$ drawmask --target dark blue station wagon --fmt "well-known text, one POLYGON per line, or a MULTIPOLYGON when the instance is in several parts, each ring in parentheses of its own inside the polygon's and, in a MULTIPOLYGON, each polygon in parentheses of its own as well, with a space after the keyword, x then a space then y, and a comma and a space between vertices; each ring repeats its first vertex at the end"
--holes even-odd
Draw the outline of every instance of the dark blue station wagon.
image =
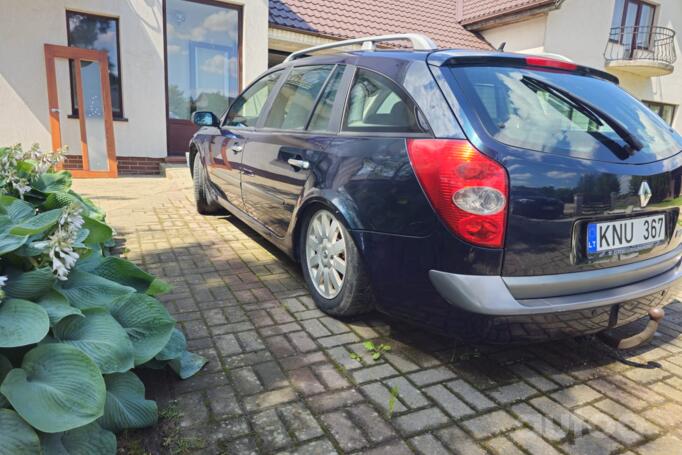
POLYGON ((527 341, 599 333, 650 314, 654 327, 638 340, 651 336, 681 277, 682 137, 636 99, 620 88, 613 75, 558 59, 510 53, 437 49, 431 40, 418 34, 361 39, 335 45, 364 42, 362 50, 308 57, 317 47, 296 53, 249 85, 220 119, 209 112, 196 112, 192 118, 201 127, 189 145, 198 212, 208 214, 225 208, 301 264, 303 276, 318 307, 329 314, 343 317, 375 309, 462 339, 493 342, 527 341), (413 42, 410 49, 376 50, 373 43, 399 38, 413 42))

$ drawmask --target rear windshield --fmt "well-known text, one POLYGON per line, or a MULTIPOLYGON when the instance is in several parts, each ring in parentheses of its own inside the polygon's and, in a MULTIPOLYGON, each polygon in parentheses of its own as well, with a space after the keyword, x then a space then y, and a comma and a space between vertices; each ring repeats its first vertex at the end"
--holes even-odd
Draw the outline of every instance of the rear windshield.
POLYGON ((645 163, 666 158, 682 150, 682 138, 658 116, 637 100, 613 83, 601 79, 563 72, 510 67, 461 66, 449 69, 468 98, 488 134, 498 141, 508 145, 539 151, 596 160, 635 163, 645 163), (636 152, 631 145, 635 141, 644 146, 636 152), (627 138, 627 131, 635 138, 627 138))

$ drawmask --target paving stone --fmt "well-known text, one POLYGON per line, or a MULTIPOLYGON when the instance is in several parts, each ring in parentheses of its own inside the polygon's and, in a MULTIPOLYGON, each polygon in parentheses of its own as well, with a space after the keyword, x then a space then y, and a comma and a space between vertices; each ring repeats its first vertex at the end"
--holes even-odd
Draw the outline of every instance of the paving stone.
POLYGON ((520 422, 503 410, 498 410, 472 418, 462 422, 462 426, 472 433, 475 438, 480 439, 489 437, 501 432, 504 432, 517 427, 522 426, 520 422))
POLYGON ((466 382, 462 380, 447 382, 446 386, 477 411, 484 411, 498 406, 466 382))
POLYGON ((187 428, 201 425, 208 421, 209 413, 204 401, 204 395, 200 392, 194 392, 182 395, 177 400, 177 405, 181 413, 179 424, 180 428, 187 428))
POLYGON ((543 376, 543 375, 524 364, 515 364, 510 367, 511 370, 540 391, 545 392, 556 389, 560 386, 553 381, 543 376))
POLYGON ((312 395, 326 391, 326 389, 314 374, 311 368, 306 367, 297 370, 293 370, 287 373, 291 382, 291 383, 298 391, 304 395, 312 395))
POLYGON ((598 379, 589 382, 588 384, 593 388, 615 401, 636 411, 640 411, 649 406, 647 402, 603 379, 598 379))
POLYGON ((664 436, 637 448, 637 451, 642 455, 657 455, 661 454, 670 455, 682 455, 682 439, 671 436, 664 436))
POLYGON ((463 455, 485 455, 485 450, 475 443, 476 442, 463 431, 459 428, 455 426, 451 426, 440 430, 436 433, 445 446, 456 454, 463 455))
POLYGON ((252 395, 262 391, 263 387, 254 371, 250 366, 236 370, 232 370, 230 374, 233 383, 238 393, 242 395, 252 395))
POLYGON ((575 410, 576 414, 581 416, 594 425, 600 428, 602 431, 618 441, 627 446, 631 446, 636 444, 643 440, 643 437, 633 431, 621 423, 594 407, 589 405, 575 410))
POLYGON ((219 352, 223 356, 229 356, 237 354, 241 354, 242 350, 235 336, 230 334, 226 334, 228 335, 214 336, 213 340, 219 352))
POLYGON ((350 330, 347 325, 337 320, 327 316, 319 319, 319 323, 320 322, 329 330, 335 334, 339 334, 347 332, 350 330))
POLYGON ((507 404, 523 400, 533 395, 537 394, 537 391, 528 385, 522 382, 518 382, 516 383, 504 386, 488 391, 488 394, 497 401, 503 404, 507 404))
POLYGON ((622 446, 612 439, 607 436, 603 433, 598 431, 593 431, 585 435, 579 437, 572 441, 567 442, 561 445, 562 450, 568 453, 578 455, 610 454, 622 448, 622 446))
POLYGON ((388 415, 390 411, 389 407, 389 403, 393 402, 393 412, 396 413, 406 412, 407 408, 400 400, 398 395, 394 400, 389 390, 384 384, 378 383, 373 383, 360 387, 363 391, 374 404, 381 408, 384 414, 388 415))
POLYGON ((309 319, 311 320, 302 321, 301 324, 306 331, 314 338, 318 338, 331 335, 331 331, 326 327, 317 319, 309 319))
POLYGON ((325 386, 328 389, 336 389, 348 387, 350 384, 346 378, 340 374, 334 365, 328 363, 324 364, 315 365, 311 367, 315 374, 325 386))
POLYGON ((383 418, 370 406, 364 403, 349 408, 347 412, 350 416, 366 434, 372 443, 380 443, 397 435, 390 425, 385 422, 383 418))
POLYGON ((265 389, 269 390, 288 386, 287 379, 279 366, 276 362, 272 361, 252 366, 253 369, 265 389))
POLYGON ((243 350, 247 352, 261 350, 266 348, 262 341, 258 335, 255 331, 248 331, 246 332, 241 332, 237 334, 237 338, 238 338, 243 348, 243 350))
POLYGON ((219 419, 226 417, 234 417, 240 415, 242 412, 239 406, 239 403, 235 394, 231 387, 226 385, 209 389, 206 391, 208 404, 214 416, 219 419))
POLYGON ((578 385, 555 392, 550 396, 564 406, 570 408, 582 405, 601 398, 601 395, 593 389, 585 385, 578 385))
POLYGON ((345 451, 351 451, 366 447, 369 445, 362 432, 348 417, 343 411, 338 411, 321 416, 322 420, 341 448, 345 451))
POLYGON ((475 413, 476 412, 442 385, 441 384, 437 384, 424 389, 425 393, 451 417, 456 419, 460 419, 475 413))
POLYGON ((313 454, 318 455, 329 455, 338 454, 338 451, 335 449, 330 441, 326 439, 312 441, 301 446, 295 449, 279 452, 278 455, 309 455, 313 454))
POLYGON ((509 437, 526 450, 532 454, 553 455, 560 455, 560 452, 555 449, 535 433, 528 429, 524 428, 510 433, 509 437))
POLYGON ((452 371, 445 367, 437 367, 439 368, 434 368, 416 372, 408 375, 409 379, 419 386, 423 386, 432 384, 455 378, 455 375, 452 371))
POLYGON ((258 450, 256 442, 254 438, 250 437, 245 437, 236 440, 222 443, 221 446, 227 454, 251 455, 258 455, 258 450))
POLYGON ((436 437, 431 434, 423 434, 410 439, 411 444, 419 454, 426 455, 449 455, 450 453, 436 437))
POLYGON ((578 435, 588 431, 591 427, 588 423, 570 411, 549 398, 543 396, 530 401, 531 405, 540 410, 545 416, 550 418, 556 422, 566 431, 578 435))
POLYGON ((296 394, 292 388, 284 388, 247 397, 244 401, 244 404, 247 410, 250 411, 267 408, 267 407, 279 405, 296 399, 296 394))
POLYGON ((645 419, 616 402, 609 399, 604 399, 594 404, 595 407, 608 414, 638 432, 638 433, 647 437, 651 437, 659 434, 661 430, 656 426, 645 419))
POLYGON ((349 390, 334 391, 323 394, 317 395, 308 399, 307 402, 310 408, 317 413, 321 413, 344 407, 350 406, 362 401, 363 397, 354 388, 349 390))
POLYGON ((682 424, 682 406, 675 403, 669 402, 659 406, 648 410, 643 413, 643 416, 647 419, 660 426, 667 429, 673 428, 681 424, 682 424))
POLYGON ((258 435, 265 450, 270 451, 277 449, 281 449, 292 444, 292 441, 286 429, 273 408, 259 413, 252 416, 252 422, 254 429, 258 435))
POLYGON ((277 335, 265 339, 265 343, 267 344, 269 350, 278 358, 288 357, 296 355, 296 350, 289 342, 284 335, 277 335))
POLYGON ((384 358, 399 371, 402 373, 408 373, 419 369, 420 367, 416 364, 407 359, 400 355, 388 352, 384 354, 384 358))
POLYGON ((399 377, 388 379, 384 381, 389 389, 396 388, 398 392, 398 396, 402 402, 412 409, 428 406, 430 402, 419 389, 415 388, 406 378, 399 376, 399 377))
POLYGON ((224 420, 207 424, 205 429, 210 436, 212 441, 216 442, 232 440, 251 433, 251 430, 248 421, 243 417, 238 417, 236 418, 224 420))
POLYGON ((446 424, 448 421, 448 417, 438 408, 434 407, 411 412, 394 419, 394 422, 399 431, 404 434, 409 435, 417 433, 425 430, 430 429, 446 424))
POLYGON ((296 348, 300 352, 309 352, 314 351, 318 349, 317 345, 313 339, 305 332, 302 331, 300 332, 289 333, 288 336, 292 343, 296 348))
POLYGON ((356 342, 360 339, 352 332, 345 333, 326 337, 318 338, 318 342, 324 347, 327 348, 350 343, 356 342))
POLYGON ((499 436, 486 441, 484 444, 488 450, 492 453, 496 455, 523 455, 523 452, 511 441, 507 437, 503 436, 499 436))
POLYGON ((558 441, 566 437, 566 432, 549 418, 543 415, 525 403, 519 403, 511 408, 511 411, 518 416, 518 418, 532 428, 537 433, 543 437, 551 441, 558 441))
POLYGON ((364 449, 361 453, 364 455, 412 455, 415 453, 402 441, 393 441, 372 449, 364 449))
POLYGON ((314 364, 324 362, 327 360, 323 353, 319 352, 313 352, 315 353, 310 353, 280 360, 280 364, 285 371, 295 369, 314 364))
POLYGON ((299 403, 282 406, 278 408, 279 413, 287 428, 290 434, 293 434, 298 441, 304 441, 318 437, 324 434, 321 428, 311 413, 304 406, 299 403))

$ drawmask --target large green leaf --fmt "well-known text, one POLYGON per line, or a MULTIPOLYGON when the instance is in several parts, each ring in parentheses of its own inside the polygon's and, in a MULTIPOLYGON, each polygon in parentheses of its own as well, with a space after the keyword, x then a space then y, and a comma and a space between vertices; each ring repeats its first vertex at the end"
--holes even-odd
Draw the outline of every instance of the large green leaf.
POLYGON ((35 455, 41 453, 40 442, 36 433, 31 426, 27 423, 14 411, 7 409, 0 409, 0 455, 35 455))
POLYGON ((134 365, 134 359, 133 346, 126 332, 121 326, 109 313, 106 309, 100 308, 84 309, 82 312, 85 317, 69 317, 64 319, 53 328, 54 337, 61 342, 71 344, 85 353, 94 361, 103 374, 123 372, 130 370, 134 365))
POLYGON ((0 256, 14 251, 20 248, 28 240, 28 236, 24 235, 15 235, 7 233, 2 233, 4 234, 0 234, 0 256))
POLYGON ((107 308, 111 305, 113 301, 122 296, 133 293, 135 289, 131 287, 125 286, 91 273, 81 271, 76 268, 70 272, 68 280, 63 282, 58 283, 58 289, 68 300, 72 305, 82 310, 89 308, 103 307, 107 308))
POLYGON ((62 209, 54 209, 49 211, 39 214, 11 228, 9 232, 15 235, 33 235, 41 233, 53 227, 57 222, 62 214, 62 209))
POLYGON ((182 380, 190 377, 197 373, 208 362, 205 358, 199 355, 186 351, 185 351, 177 358, 169 361, 169 365, 182 380))
POLYGON ((0 196, 0 212, 8 217, 12 223, 17 224, 21 223, 29 219, 35 215, 35 208, 27 202, 7 195, 0 196))
POLYGON ((155 357, 155 359, 163 361, 164 360, 171 360, 179 357, 187 348, 187 344, 186 339, 184 335, 179 329, 175 328, 168 342, 164 347, 155 357))
POLYGON ((146 293, 153 296, 168 292, 172 288, 165 282, 144 271, 131 262, 114 256, 110 256, 102 259, 92 272, 98 275, 121 284, 135 288, 139 292, 146 293))
POLYGON ((45 309, 49 317, 51 326, 53 326, 65 317, 74 315, 77 316, 83 316, 81 311, 77 308, 70 305, 67 299, 60 293, 56 290, 53 289, 39 299, 36 303, 45 309))
POLYGON ((70 173, 63 171, 59 172, 53 172, 41 174, 33 182, 32 187, 35 189, 44 193, 52 193, 65 192, 70 189, 72 181, 70 173))
POLYGON ((12 271, 8 272, 9 277, 7 283, 3 289, 8 296, 35 301, 48 292, 53 287, 55 280, 53 273, 48 267, 38 269, 23 273, 12 271))
POLYGON ((40 434, 40 440, 44 455, 115 455, 117 446, 115 434, 102 428, 95 422, 88 425, 65 432, 52 434, 44 433, 40 434))
POLYGON ((90 423, 103 415, 106 394, 104 380, 97 366, 88 356, 78 349, 65 343, 49 343, 37 346, 26 354, 22 363, 22 367, 11 370, 0 387, 0 392, 4 394, 21 417, 34 427, 43 432, 52 433, 70 430, 90 423))
MULTIPOLYGON (((10 361, 4 356, 0 354, 0 383, 1 385, 4 379, 7 374, 13 367, 10 361)), ((7 399, 0 393, 0 408, 8 407, 9 403, 7 399)))
POLYGON ((83 227, 89 230, 89 234, 84 243, 103 243, 111 239, 113 234, 113 230, 105 223, 88 216, 84 216, 84 225, 83 227))
POLYGON ((175 326, 175 321, 159 301, 144 294, 136 293, 121 298, 113 303, 110 310, 112 315, 126 330, 133 344, 135 352, 135 365, 139 365, 148 361, 161 351, 167 343, 175 326))
POLYGON ((37 343, 43 339, 49 330, 49 318, 47 312, 40 306, 30 301, 19 299, 10 299, 0 303, 0 347, 6 348, 23 346, 37 343))
POLYGON ((97 421, 102 427, 114 432, 132 428, 143 428, 156 424, 158 417, 158 410, 155 401, 145 400, 145 389, 143 384, 133 372, 125 372, 127 373, 104 375, 107 391, 107 395, 104 415, 97 421))

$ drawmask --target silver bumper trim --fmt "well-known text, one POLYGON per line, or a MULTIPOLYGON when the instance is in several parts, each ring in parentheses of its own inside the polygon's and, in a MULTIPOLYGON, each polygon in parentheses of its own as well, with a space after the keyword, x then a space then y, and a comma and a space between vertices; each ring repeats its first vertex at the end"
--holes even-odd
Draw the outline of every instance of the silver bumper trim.
MULTIPOLYGON (((452 305, 466 311, 481 314, 499 316, 531 315, 581 310, 619 303, 643 297, 669 288, 682 277, 682 264, 679 260, 669 269, 655 276, 616 287, 556 296, 528 298, 518 298, 513 295, 504 278, 497 276, 463 275, 431 270, 429 276, 432 283, 442 297, 452 305)), ((536 287, 542 287, 547 276, 534 277, 536 287)))

